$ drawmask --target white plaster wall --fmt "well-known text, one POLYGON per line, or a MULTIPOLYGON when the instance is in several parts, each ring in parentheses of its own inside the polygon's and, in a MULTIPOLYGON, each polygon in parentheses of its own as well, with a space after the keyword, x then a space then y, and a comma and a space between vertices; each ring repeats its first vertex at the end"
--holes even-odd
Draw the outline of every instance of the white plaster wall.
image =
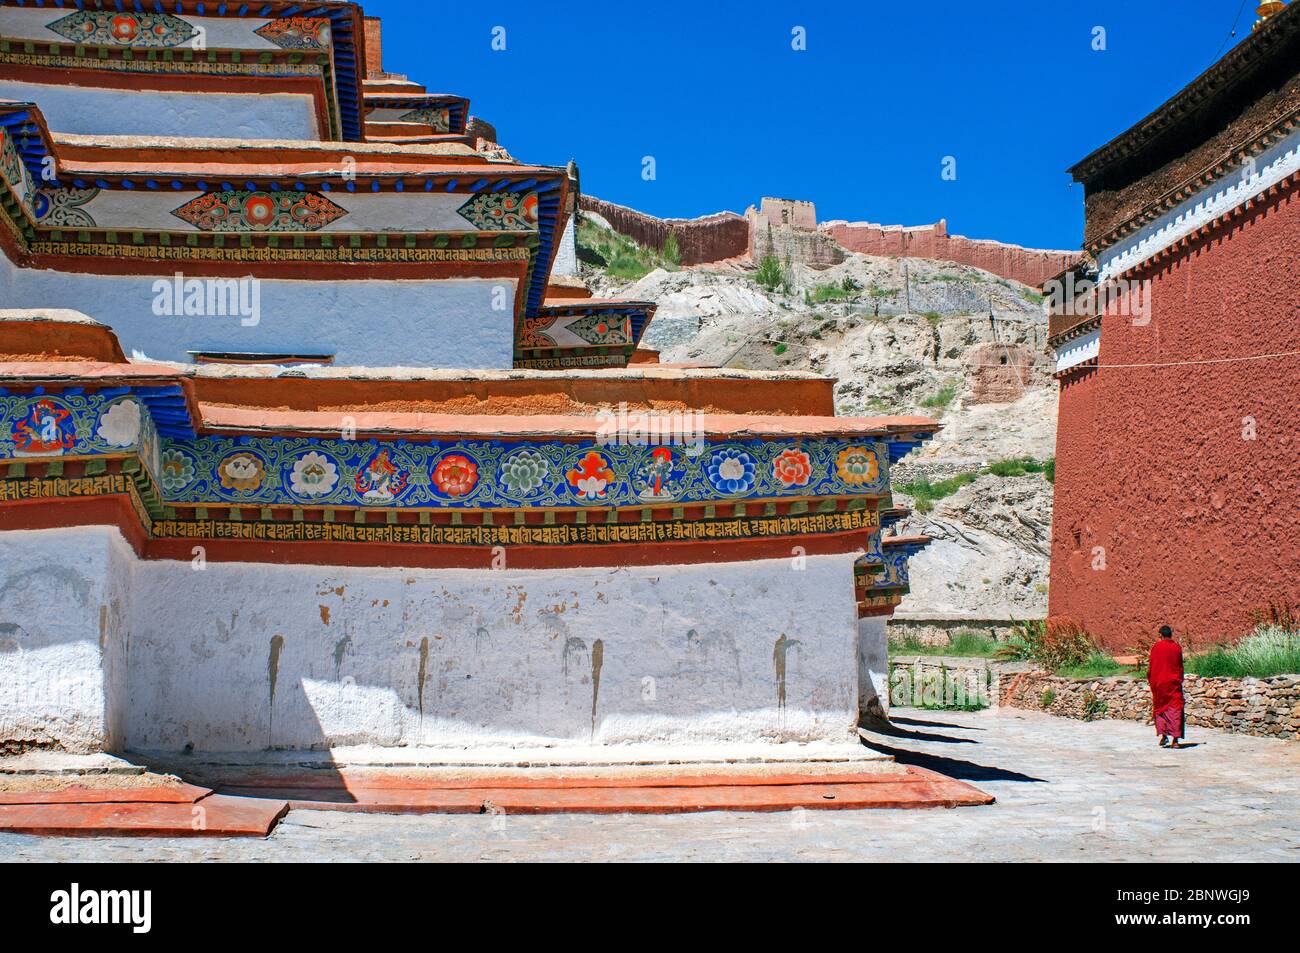
POLYGON ((134 558, 115 529, 92 527, 66 531, 15 531, 0 533, 0 741, 32 742, 79 753, 116 749, 123 742, 126 657, 126 618, 130 560, 134 558))
MULTIPOLYGON (((859 668, 864 642, 853 602, 852 555, 809 557, 802 572, 785 560, 713 565, 534 571, 403 570, 238 564, 138 561, 114 528, 0 532, 0 738, 53 741, 71 750, 244 751, 365 744, 439 747, 644 744, 679 747, 801 742, 856 746, 859 668)), ((868 627, 883 646, 883 625, 868 627)))
POLYGON ((794 572, 788 560, 698 566, 530 571, 380 570, 209 563, 201 572, 182 562, 149 562, 136 565, 131 647, 129 745, 137 750, 238 750, 354 744, 460 746, 475 744, 549 744, 821 742, 854 743, 857 718, 857 635, 850 555, 808 558, 806 570, 794 572))
POLYGON ((859 714, 861 718, 869 720, 887 714, 889 709, 887 621, 885 617, 868 617, 858 620, 858 656, 859 714))
POLYGON ((156 276, 110 276, 73 274, 18 268, 0 253, 0 308, 71 308, 113 327, 128 354, 135 351, 157 360, 188 361, 190 351, 335 354, 338 365, 353 365, 507 369, 513 366, 513 308, 517 282, 512 279, 457 279, 412 281, 330 280, 261 280, 257 325, 245 326, 239 316, 161 316, 154 314, 156 276))
MULTIPOLYGON (((240 94, 230 93, 188 93, 142 90, 97 89, 0 80, 0 99, 37 103, 52 132, 96 135, 159 135, 249 139, 318 140, 322 138, 312 97, 285 93, 240 94)), ((170 227, 176 227, 180 220, 173 219, 170 227)))

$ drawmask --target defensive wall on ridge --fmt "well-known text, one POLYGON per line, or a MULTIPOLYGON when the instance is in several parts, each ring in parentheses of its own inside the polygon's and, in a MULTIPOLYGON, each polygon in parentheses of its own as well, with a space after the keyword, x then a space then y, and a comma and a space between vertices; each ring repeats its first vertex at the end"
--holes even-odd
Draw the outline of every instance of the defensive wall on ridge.
POLYGON ((694 265, 743 256, 756 259, 768 254, 815 268, 827 268, 844 260, 846 251, 882 257, 909 257, 949 261, 969 265, 1037 288, 1083 258, 1082 251, 1031 249, 1016 245, 949 234, 945 219, 933 224, 911 227, 839 220, 819 223, 812 202, 764 197, 757 208, 750 206, 743 217, 726 211, 693 219, 662 219, 584 194, 579 207, 604 217, 615 230, 645 246, 661 249, 669 234, 675 234, 684 264, 694 265))

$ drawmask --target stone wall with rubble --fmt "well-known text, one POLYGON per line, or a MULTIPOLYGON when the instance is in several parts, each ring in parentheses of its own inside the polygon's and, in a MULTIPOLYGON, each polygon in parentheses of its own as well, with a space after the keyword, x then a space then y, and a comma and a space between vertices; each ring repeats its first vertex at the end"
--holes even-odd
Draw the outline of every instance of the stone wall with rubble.
MULTIPOLYGON (((1184 685, 1188 725, 1217 728, 1232 732, 1285 739, 1300 739, 1300 675, 1287 675, 1268 678, 1228 678, 1188 675, 1184 685)), ((1108 718, 1151 721, 1151 696, 1147 681, 1130 678, 1071 679, 1039 672, 1027 672, 1002 677, 998 695, 1001 705, 1049 712, 1056 715, 1089 720, 1108 718)))

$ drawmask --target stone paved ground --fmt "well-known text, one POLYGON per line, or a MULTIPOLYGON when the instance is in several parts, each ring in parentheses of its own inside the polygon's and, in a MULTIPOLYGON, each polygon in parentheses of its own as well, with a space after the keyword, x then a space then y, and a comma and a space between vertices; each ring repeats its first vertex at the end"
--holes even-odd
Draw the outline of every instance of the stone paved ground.
POLYGON ((1004 710, 971 714, 897 710, 895 733, 868 735, 872 747, 975 784, 999 798, 994 806, 943 811, 824 811, 789 814, 716 813, 645 817, 548 816, 544 817, 396 816, 294 811, 267 840, 73 839, 0 835, 0 860, 226 860, 271 861, 408 860, 621 860, 625 861, 972 860, 1300 861, 1300 744, 1191 728, 1195 746, 1181 751, 1159 751, 1150 728, 1121 720, 1086 723, 1026 711, 1004 710))

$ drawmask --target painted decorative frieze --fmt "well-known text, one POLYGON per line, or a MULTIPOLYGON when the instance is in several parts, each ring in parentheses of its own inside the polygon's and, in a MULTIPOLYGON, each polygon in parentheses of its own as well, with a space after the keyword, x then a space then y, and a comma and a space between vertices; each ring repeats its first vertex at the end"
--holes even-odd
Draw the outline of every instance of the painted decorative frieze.
POLYGON ((327 50, 331 43, 330 21, 328 19, 296 16, 292 16, 274 20, 255 30, 256 34, 284 49, 295 50, 327 50))
POLYGON ((745 439, 656 445, 645 438, 621 443, 499 440, 353 441, 299 437, 158 437, 146 402, 128 394, 0 396, 4 425, 0 457, 117 454, 138 450, 167 503, 178 505, 246 504, 307 506, 502 509, 701 503, 807 497, 882 496, 888 492, 887 447, 883 442, 825 438, 798 440, 745 439))
POLYGON ((527 231, 537 230, 539 226, 538 194, 534 192, 524 193, 494 192, 477 194, 458 209, 458 213, 477 228, 482 230, 527 231))
POLYGON ((630 315, 625 312, 610 311, 576 317, 571 315, 551 316, 525 319, 520 333, 519 344, 524 349, 545 349, 561 347, 602 346, 625 346, 635 344, 630 315))
POLYGON ((165 13, 94 11, 81 10, 58 19, 46 25, 49 30, 79 44, 98 44, 139 48, 174 48, 193 39, 200 34, 193 25, 177 16, 165 13))
POLYGON ((346 215, 346 211, 319 193, 303 192, 275 192, 236 190, 207 193, 175 209, 172 214, 202 231, 213 232, 314 232, 346 215))
POLYGON ((399 121, 417 123, 430 126, 435 132, 446 133, 450 131, 450 109, 446 107, 427 107, 410 110, 399 117, 399 121))
POLYGON ((100 189, 92 187, 83 189, 69 188, 63 189, 55 188, 38 190, 33 194, 32 209, 38 225, 53 228, 90 228, 96 226, 96 221, 85 206, 99 194, 100 189))

